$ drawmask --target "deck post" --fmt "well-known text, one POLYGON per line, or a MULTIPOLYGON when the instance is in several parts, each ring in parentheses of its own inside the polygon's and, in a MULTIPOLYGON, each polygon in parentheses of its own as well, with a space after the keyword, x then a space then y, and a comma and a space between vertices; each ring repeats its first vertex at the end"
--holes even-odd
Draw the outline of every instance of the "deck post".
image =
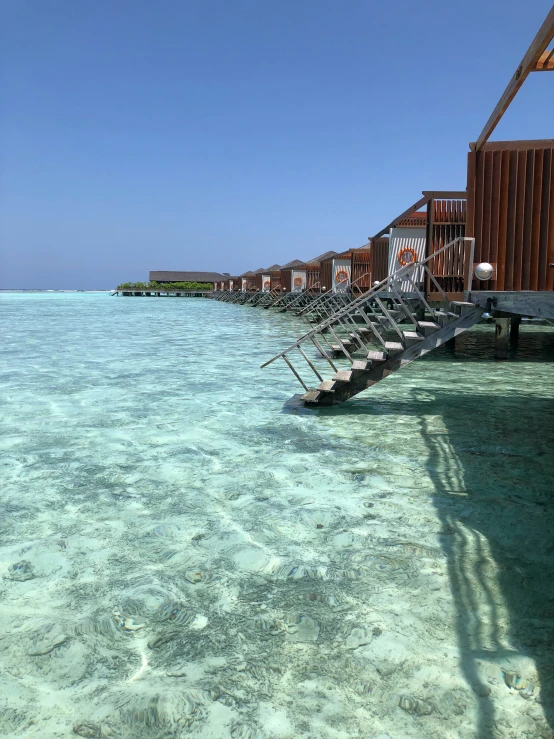
POLYGON ((521 322, 521 316, 512 316, 510 320, 510 342, 515 345, 519 344, 518 343, 519 337, 519 330, 521 322))
POLYGON ((510 334, 510 318, 495 318, 495 331, 494 354, 494 359, 508 359, 508 353, 510 334))

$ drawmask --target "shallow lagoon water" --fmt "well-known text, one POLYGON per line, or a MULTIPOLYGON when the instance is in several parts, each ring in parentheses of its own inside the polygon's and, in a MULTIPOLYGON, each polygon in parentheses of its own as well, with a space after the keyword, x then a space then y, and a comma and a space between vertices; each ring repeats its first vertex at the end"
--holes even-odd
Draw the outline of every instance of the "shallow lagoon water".
POLYGON ((554 330, 525 326, 511 363, 492 361, 492 326, 480 326, 461 338, 455 353, 443 348, 339 408, 299 412, 282 406, 299 388, 285 366, 261 370, 258 366, 304 331, 299 319, 267 311, 201 300, 115 298, 105 294, 1 294, 2 332, 1 372, 2 492, 0 503, 0 736, 13 737, 292 739, 533 738, 554 736, 554 547, 553 542, 554 330))

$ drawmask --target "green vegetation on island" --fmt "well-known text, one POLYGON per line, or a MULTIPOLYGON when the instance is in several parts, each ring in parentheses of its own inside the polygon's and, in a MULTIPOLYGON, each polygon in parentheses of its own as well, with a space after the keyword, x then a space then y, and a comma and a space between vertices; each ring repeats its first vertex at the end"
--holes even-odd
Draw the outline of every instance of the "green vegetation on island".
POLYGON ((160 283, 153 281, 147 283, 143 282, 128 282, 119 284, 117 289, 122 291, 127 290, 154 291, 158 291, 163 292, 179 290, 212 290, 213 286, 212 283, 191 282, 182 282, 160 283))

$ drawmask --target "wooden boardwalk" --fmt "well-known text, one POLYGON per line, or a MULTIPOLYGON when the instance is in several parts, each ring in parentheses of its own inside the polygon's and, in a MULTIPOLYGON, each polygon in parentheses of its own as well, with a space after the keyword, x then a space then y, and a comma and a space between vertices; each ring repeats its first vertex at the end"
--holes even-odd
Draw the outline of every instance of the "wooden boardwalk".
POLYGON ((160 297, 164 298, 171 297, 177 297, 200 298, 211 296, 213 290, 192 290, 160 291, 138 290, 115 290, 112 294, 112 296, 135 297, 160 297))

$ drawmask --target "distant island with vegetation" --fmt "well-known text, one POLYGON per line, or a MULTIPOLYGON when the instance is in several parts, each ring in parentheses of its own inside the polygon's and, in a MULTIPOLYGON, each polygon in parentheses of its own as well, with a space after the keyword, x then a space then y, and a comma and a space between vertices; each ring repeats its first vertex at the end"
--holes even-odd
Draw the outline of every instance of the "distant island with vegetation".
POLYGON ((130 290, 153 291, 159 291, 163 292, 175 290, 213 290, 213 283, 189 282, 179 282, 159 283, 155 281, 151 281, 149 282, 127 282, 119 284, 116 290, 130 290))

